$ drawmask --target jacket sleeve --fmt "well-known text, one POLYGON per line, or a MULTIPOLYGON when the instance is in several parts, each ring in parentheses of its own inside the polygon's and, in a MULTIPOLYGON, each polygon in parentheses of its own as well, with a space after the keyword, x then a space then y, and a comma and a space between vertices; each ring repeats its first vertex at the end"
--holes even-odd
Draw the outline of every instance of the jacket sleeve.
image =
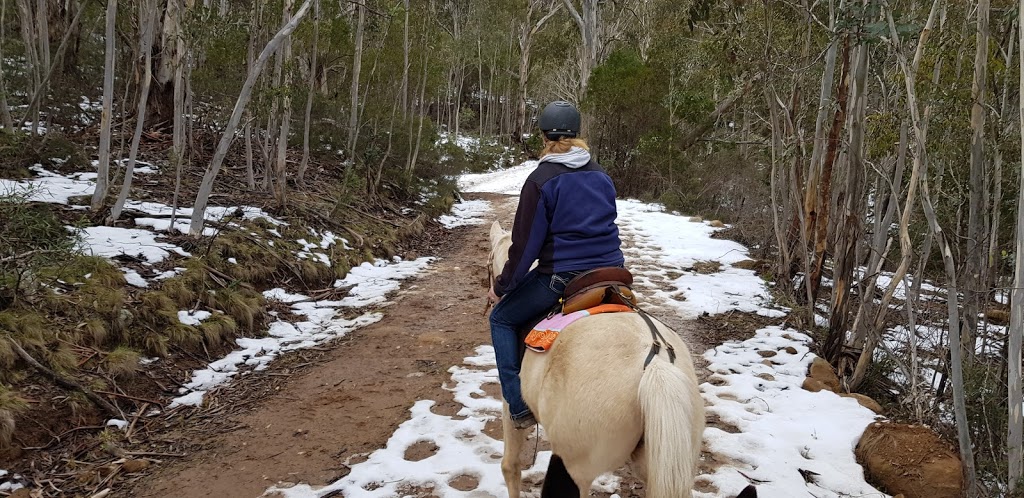
POLYGON ((546 210, 543 204, 543 197, 539 186, 535 181, 527 180, 522 189, 512 231, 512 244, 509 249, 508 259, 500 276, 496 279, 495 294, 500 297, 516 287, 522 280, 538 257, 545 241, 548 229, 548 223, 546 210))

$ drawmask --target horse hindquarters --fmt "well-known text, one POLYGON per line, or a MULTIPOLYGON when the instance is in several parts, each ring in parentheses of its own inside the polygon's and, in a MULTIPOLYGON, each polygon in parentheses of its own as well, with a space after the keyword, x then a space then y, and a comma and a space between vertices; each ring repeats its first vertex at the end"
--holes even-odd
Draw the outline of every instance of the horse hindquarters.
MULTIPOLYGON (((640 380, 639 391, 640 404, 644 427, 644 457, 647 471, 646 482, 649 498, 670 498, 691 497, 695 472, 701 444, 704 425, 703 401, 699 393, 696 375, 691 371, 685 371, 659 357, 650 363, 640 380)), ((684 356, 679 361, 685 361, 689 358, 684 356)))

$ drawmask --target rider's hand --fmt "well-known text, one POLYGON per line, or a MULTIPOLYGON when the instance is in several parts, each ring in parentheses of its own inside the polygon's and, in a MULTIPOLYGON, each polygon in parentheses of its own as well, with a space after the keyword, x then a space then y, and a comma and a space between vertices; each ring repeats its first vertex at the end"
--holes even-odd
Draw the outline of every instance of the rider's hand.
POLYGON ((489 288, 488 295, 488 302, 494 304, 492 303, 497 303, 501 298, 495 294, 493 286, 489 288))

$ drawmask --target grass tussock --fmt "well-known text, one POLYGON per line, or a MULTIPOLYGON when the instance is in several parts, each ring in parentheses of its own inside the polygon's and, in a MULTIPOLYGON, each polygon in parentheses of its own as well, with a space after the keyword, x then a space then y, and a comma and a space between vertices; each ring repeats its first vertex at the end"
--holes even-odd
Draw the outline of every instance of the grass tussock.
POLYGON ((17 395, 15 391, 4 384, 0 384, 0 450, 8 448, 11 444, 15 429, 15 415, 27 408, 25 401, 17 395))
POLYGON ((135 375, 139 369, 141 354, 136 350, 123 346, 119 346, 109 353, 103 360, 103 368, 110 374, 116 378, 129 378, 135 375))
POLYGON ((201 323, 199 328, 202 333, 207 345, 219 345, 225 343, 231 338, 236 336, 238 327, 237 323, 232 316, 222 313, 216 313, 208 319, 201 323))

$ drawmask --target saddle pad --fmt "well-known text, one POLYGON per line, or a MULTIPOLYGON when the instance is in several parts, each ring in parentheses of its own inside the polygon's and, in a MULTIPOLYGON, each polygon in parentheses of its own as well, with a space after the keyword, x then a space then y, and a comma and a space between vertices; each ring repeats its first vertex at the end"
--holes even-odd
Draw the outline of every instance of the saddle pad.
POLYGON ((533 328, 525 339, 526 347, 537 352, 544 352, 549 350, 562 329, 583 317, 604 313, 625 312, 633 312, 634 310, 627 306, 614 304, 603 304, 595 307, 566 314, 559 313, 544 319, 533 328))

